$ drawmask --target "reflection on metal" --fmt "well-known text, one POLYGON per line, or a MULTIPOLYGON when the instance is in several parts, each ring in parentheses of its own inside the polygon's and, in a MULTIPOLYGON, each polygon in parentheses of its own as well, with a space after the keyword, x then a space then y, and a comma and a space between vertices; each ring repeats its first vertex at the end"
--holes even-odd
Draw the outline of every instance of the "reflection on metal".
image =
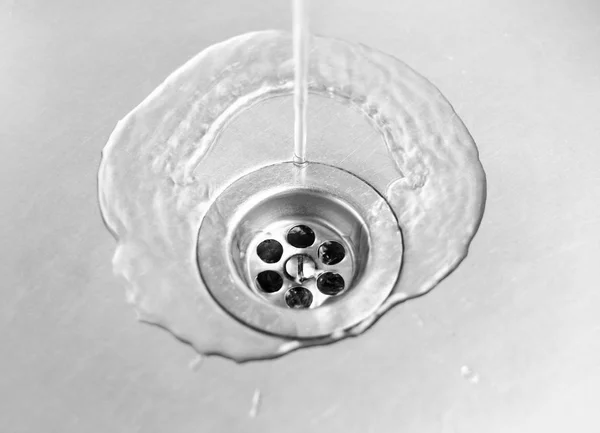
POLYGON ((324 337, 351 327, 373 314, 388 297, 398 278, 402 257, 402 238, 398 223, 389 205, 373 188, 355 176, 334 167, 312 163, 301 169, 290 162, 265 167, 242 177, 217 197, 208 210, 200 229, 198 240, 198 264, 202 278, 211 294, 223 308, 245 324, 267 333, 296 338, 324 337), (276 246, 274 255, 264 246, 276 246), (336 254, 326 255, 327 247, 336 254))

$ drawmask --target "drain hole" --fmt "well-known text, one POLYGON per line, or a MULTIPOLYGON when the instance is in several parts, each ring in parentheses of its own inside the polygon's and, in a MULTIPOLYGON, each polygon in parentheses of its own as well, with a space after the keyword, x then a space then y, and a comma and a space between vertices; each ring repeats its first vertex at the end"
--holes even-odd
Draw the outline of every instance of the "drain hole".
POLYGON ((297 248, 305 248, 310 246, 314 243, 315 239, 315 234, 311 228, 307 226, 303 225, 298 225, 289 230, 287 237, 287 241, 293 246, 297 248))
POLYGON ((338 294, 344 290, 345 284, 344 280, 340 274, 330 272, 326 272, 319 276, 317 280, 317 286, 320 291, 325 294, 333 296, 338 294))
POLYGON ((307 289, 303 287, 294 287, 287 292, 285 296, 285 301, 289 307, 298 309, 310 307, 313 299, 312 293, 307 289))
POLYGON ((318 252, 320 260, 326 265, 334 265, 340 263, 344 259, 345 255, 345 250, 343 246, 339 243, 334 241, 327 241, 320 246, 318 252))
POLYGON ((273 293, 278 291, 282 287, 283 283, 283 279, 277 272, 273 271, 264 271, 259 273, 256 279, 259 286, 262 290, 268 293, 273 293))
POLYGON ((283 248, 281 244, 277 241, 273 239, 269 239, 262 242, 258 245, 256 250, 258 255, 263 262, 272 264, 277 262, 281 259, 283 252, 283 248))

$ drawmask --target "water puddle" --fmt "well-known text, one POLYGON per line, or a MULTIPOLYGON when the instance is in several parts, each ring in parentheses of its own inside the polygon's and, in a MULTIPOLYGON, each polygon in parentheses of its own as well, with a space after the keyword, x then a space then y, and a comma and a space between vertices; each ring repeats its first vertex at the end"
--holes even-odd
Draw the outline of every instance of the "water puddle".
POLYGON ((241 35, 207 48, 173 73, 170 77, 118 124, 105 147, 99 172, 99 199, 104 221, 119 242, 114 257, 114 270, 128 281, 127 296, 142 320, 165 328, 203 354, 219 354, 238 360, 276 357, 302 346, 320 344, 362 332, 395 303, 428 291, 461 262, 481 220, 485 199, 485 179, 472 138, 448 102, 433 85, 396 58, 362 45, 329 38, 306 36, 294 56, 292 35, 279 31, 263 31, 241 35), (225 185, 216 183, 202 170, 224 128, 245 109, 269 98, 292 94, 296 88, 297 126, 287 159, 302 164, 306 155, 306 94, 341 100, 351 109, 360 111, 379 132, 396 174, 381 192, 397 215, 405 242, 403 268, 393 294, 373 317, 353 328, 321 340, 295 341, 264 335, 234 320, 216 304, 203 285, 196 261, 196 243, 200 224, 210 202, 225 185), (306 74, 294 77, 294 62, 307 55, 306 74))

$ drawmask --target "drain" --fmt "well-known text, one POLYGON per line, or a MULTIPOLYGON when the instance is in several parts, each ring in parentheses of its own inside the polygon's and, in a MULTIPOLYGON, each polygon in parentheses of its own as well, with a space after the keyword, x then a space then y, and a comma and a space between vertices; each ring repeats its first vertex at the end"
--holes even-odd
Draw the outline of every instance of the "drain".
POLYGON ((198 242, 198 264, 202 278, 213 297, 227 312, 248 325, 265 332, 289 337, 306 338, 322 337, 356 324, 373 314, 389 295, 398 277, 402 258, 402 239, 396 218, 384 199, 366 183, 348 172, 329 166, 315 163, 299 168, 290 163, 282 163, 257 170, 236 181, 218 196, 205 215, 200 228, 198 242), (390 257, 389 251, 398 251, 398 256, 390 257))
MULTIPOLYGON (((316 308, 328 302, 329 297, 338 295, 341 291, 327 288, 323 289, 319 288, 319 280, 325 286, 327 277, 333 269, 342 280, 353 281, 355 273, 359 271, 358 261, 365 259, 353 246, 354 241, 346 240, 333 227, 345 220, 348 227, 353 227, 350 219, 352 214, 335 213, 330 215, 328 221, 318 220, 313 213, 317 212, 317 202, 314 209, 306 208, 305 213, 285 218, 278 218, 270 213, 270 209, 281 209, 298 202, 303 202, 309 205, 314 198, 315 191, 306 196, 306 191, 300 190, 280 198, 272 197, 275 202, 272 208, 263 207, 263 216, 268 215, 274 220, 272 224, 267 223, 263 230, 256 233, 241 228, 240 238, 250 237, 249 245, 240 247, 242 273, 248 280, 257 279, 259 290, 255 293, 267 302, 276 306, 286 306, 290 308, 316 308), (335 260, 329 260, 320 253, 323 245, 337 245, 338 250, 344 251, 344 257, 335 256, 335 260), (304 301, 294 301, 298 295, 293 297, 295 286, 302 287, 301 291, 310 293, 310 303, 307 295, 303 296, 304 301), (312 216, 314 220, 299 224, 292 219, 305 220, 312 216), (276 296, 272 295, 283 287, 289 288, 276 296), (266 249, 274 251, 278 254, 264 254, 266 249), (344 260, 345 251, 349 251, 348 259, 344 260), (277 289, 271 288, 273 284, 277 289)), ((362 225, 357 222, 358 231, 362 230, 362 225)), ((354 242, 360 242, 358 233, 354 242)), ((320 206, 332 206, 323 202, 320 206)), ((261 212, 261 208, 257 206, 257 212, 261 212)))
POLYGON ((313 300, 313 296, 311 292, 307 289, 303 287, 294 287, 286 292, 285 298, 286 304, 291 308, 307 308, 311 305, 313 300))
POLYGON ((281 244, 277 241, 272 239, 268 239, 260 243, 257 247, 256 251, 261 260, 266 263, 276 263, 280 260, 283 253, 283 248, 281 244))
POLYGON ((283 285, 283 279, 277 272, 273 271, 261 271, 257 276, 256 280, 258 285, 261 290, 267 293, 274 293, 281 289, 283 285))
POLYGON ((318 252, 320 260, 326 265, 335 265, 342 261, 345 256, 345 252, 344 248, 339 242, 329 241, 322 244, 319 248, 318 252))
POLYGON ((297 248, 306 248, 310 246, 314 243, 315 239, 315 234, 313 230, 309 227, 305 225, 299 225, 290 229, 287 235, 287 241, 293 246, 297 248))
POLYGON ((320 275, 317 281, 317 286, 319 290, 323 293, 327 295, 337 295, 343 291, 345 287, 345 282, 342 276, 336 273, 331 272, 327 272, 320 275))

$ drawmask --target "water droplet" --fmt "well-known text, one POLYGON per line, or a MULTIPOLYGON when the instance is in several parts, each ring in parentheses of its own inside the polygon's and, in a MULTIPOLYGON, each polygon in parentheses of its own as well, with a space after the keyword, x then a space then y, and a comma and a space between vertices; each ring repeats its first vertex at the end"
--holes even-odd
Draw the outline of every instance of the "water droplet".
POLYGON ((197 372, 200 368, 202 365, 204 361, 204 357, 202 355, 198 354, 195 358, 190 361, 189 366, 189 367, 192 371, 197 372))
POLYGON ((251 418, 255 418, 258 414, 259 408, 260 410, 261 398, 261 393, 260 389, 256 389, 254 392, 252 399, 252 404, 249 413, 249 417, 251 418))
POLYGON ((461 366, 461 373, 462 377, 470 382, 470 383, 475 384, 479 383, 480 378, 477 372, 476 372, 466 365, 461 366))
POLYGON ((415 313, 414 312, 413 316, 416 322, 419 327, 423 327, 424 326, 424 322, 419 314, 415 313))

